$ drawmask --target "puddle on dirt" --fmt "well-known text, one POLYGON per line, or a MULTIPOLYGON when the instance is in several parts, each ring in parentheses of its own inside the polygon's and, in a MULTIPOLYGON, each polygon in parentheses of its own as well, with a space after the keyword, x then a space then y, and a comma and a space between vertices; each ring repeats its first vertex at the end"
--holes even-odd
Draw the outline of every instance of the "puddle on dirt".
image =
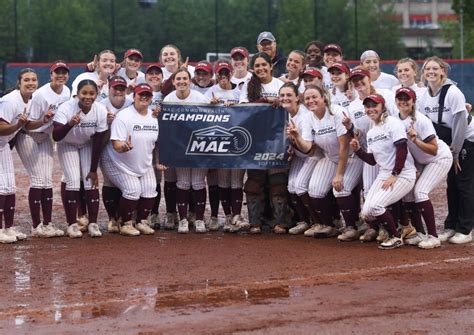
MULTIPOLYGON (((38 308, 28 305, 18 304, 14 307, 4 310, 0 309, 0 317, 9 324, 19 329, 32 324, 77 323, 84 323, 90 320, 103 317, 110 318, 118 318, 126 315, 131 317, 147 312, 154 314, 169 310, 181 310, 192 309, 196 310, 213 307, 240 304, 266 304, 272 299, 284 299, 301 294, 300 290, 296 287, 286 285, 265 287, 237 287, 212 285, 208 282, 198 285, 175 285, 152 287, 137 287, 124 292, 116 292, 112 295, 99 291, 92 290, 78 299, 77 295, 72 299, 66 294, 64 278, 59 274, 55 274, 52 281, 54 288, 51 293, 51 305, 44 305, 38 308)), ((31 284, 28 276, 23 271, 17 286, 22 289, 30 288, 31 284)))

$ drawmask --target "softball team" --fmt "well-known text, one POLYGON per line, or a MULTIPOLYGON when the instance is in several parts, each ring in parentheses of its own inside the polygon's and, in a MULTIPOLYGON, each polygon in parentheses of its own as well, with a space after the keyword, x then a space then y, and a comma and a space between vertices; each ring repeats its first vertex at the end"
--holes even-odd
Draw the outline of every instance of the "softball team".
POLYGON ((179 49, 170 43, 161 49, 158 63, 151 64, 141 73, 143 56, 138 49, 126 50, 121 68, 116 62, 115 55, 110 49, 102 51, 91 66, 95 71, 82 73, 73 81, 71 93, 66 85, 69 78, 69 67, 62 61, 55 62, 50 69, 51 81, 39 89, 36 74, 30 69, 23 70, 19 76, 18 87, 0 99, 0 221, 0 243, 12 243, 27 237, 14 227, 15 189, 14 169, 10 148, 15 146, 30 179, 29 200, 33 237, 51 237, 65 235, 52 221, 53 181, 53 140, 57 142, 58 158, 63 171, 64 199, 68 237, 82 237, 78 216, 81 184, 84 189, 88 218, 87 229, 91 237, 103 236, 98 223, 99 199, 97 167, 100 163, 104 178, 102 192, 104 206, 109 217, 108 232, 131 236, 155 233, 153 228, 160 228, 159 207, 162 173, 166 206, 165 229, 177 229, 178 233, 188 233, 193 222, 196 233, 221 230, 218 213, 220 203, 225 215, 224 231, 260 233, 264 223, 270 225, 274 233, 303 234, 316 237, 336 237, 340 241, 372 241, 377 237, 380 249, 395 249, 405 244, 427 249, 439 247, 443 241, 460 244, 471 242, 474 217, 474 130, 464 96, 457 86, 448 79, 448 66, 443 60, 432 56, 423 63, 420 80, 417 64, 410 58, 401 59, 396 65, 394 76, 381 72, 379 54, 372 49, 362 53, 359 66, 352 69, 343 62, 343 49, 335 43, 324 45, 317 41, 308 42, 303 51, 294 50, 285 58, 278 50, 274 34, 262 31, 257 40, 257 53, 249 60, 249 51, 241 45, 230 50, 230 61, 218 60, 215 65, 202 60, 193 67, 183 60, 179 49), (166 167, 159 164, 157 115, 162 102, 176 104, 210 104, 267 103, 284 108, 288 114, 289 169, 249 170, 244 184, 245 170, 166 167), (438 235, 433 207, 428 194, 447 176, 448 211, 444 232, 438 235), (209 193, 210 219, 205 223, 206 185, 209 193), (245 190, 249 219, 241 213, 245 190), (338 227, 333 219, 341 212, 345 226, 338 227), (362 209, 359 184, 364 186, 362 209), (402 209, 400 221, 396 209, 399 203, 402 209), (286 63, 286 74, 281 74, 286 63))

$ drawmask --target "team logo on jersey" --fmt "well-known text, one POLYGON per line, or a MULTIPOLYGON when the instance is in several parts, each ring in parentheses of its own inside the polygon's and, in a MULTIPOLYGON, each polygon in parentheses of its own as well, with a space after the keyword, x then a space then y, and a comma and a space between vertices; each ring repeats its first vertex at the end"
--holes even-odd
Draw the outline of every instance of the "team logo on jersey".
POLYGON ((220 126, 214 126, 198 130, 192 132, 190 138, 186 151, 186 155, 203 155, 226 156, 237 156, 245 154, 250 149, 252 142, 252 138, 249 132, 245 129, 238 126, 227 129, 220 126))

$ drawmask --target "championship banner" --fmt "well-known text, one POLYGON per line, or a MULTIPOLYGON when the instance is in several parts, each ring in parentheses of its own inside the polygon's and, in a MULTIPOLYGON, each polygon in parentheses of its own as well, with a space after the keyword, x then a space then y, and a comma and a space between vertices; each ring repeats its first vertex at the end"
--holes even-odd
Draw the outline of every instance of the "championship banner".
POLYGON ((287 118, 287 113, 282 107, 274 108, 268 104, 245 104, 226 107, 217 105, 199 104, 184 104, 162 103, 159 118, 159 156, 161 164, 171 167, 260 169, 277 168, 288 168, 288 161, 287 148, 288 144, 285 129, 287 118))

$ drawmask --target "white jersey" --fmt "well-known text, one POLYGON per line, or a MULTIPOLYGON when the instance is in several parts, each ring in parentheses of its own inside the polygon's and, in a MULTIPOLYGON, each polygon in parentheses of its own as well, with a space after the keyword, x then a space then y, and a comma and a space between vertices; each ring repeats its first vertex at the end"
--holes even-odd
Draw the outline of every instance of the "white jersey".
MULTIPOLYGON (((444 108, 442 115, 442 121, 447 128, 452 128, 453 124, 453 115, 467 110, 465 104, 466 102, 465 97, 458 87, 452 84, 449 88, 445 97, 444 108)), ((420 112, 427 116, 433 123, 438 123, 439 95, 441 90, 434 96, 431 95, 427 89, 419 100, 420 112)), ((474 142, 474 122, 471 122, 466 131, 465 139, 474 142)))
POLYGON ((416 131, 418 140, 423 141, 429 138, 435 137, 437 141, 438 147, 437 155, 435 156, 429 154, 424 152, 414 143, 410 139, 408 142, 408 148, 414 159, 418 164, 426 165, 434 161, 448 157, 452 157, 450 150, 446 143, 438 138, 437 137, 436 132, 432 123, 427 117, 420 113, 416 111, 415 116, 416 121, 414 123, 411 117, 407 117, 405 120, 401 120, 407 130, 412 126, 416 131))
MULTIPOLYGON (((94 71, 95 72, 85 72, 77 76, 75 80, 73 81, 72 86, 71 97, 75 97, 77 95, 77 91, 78 85, 82 80, 88 79, 94 81, 97 85, 99 82, 99 77, 98 73, 94 71)), ((109 92, 109 88, 108 81, 102 87, 99 91, 95 102, 99 102, 104 99, 108 97, 109 92)))
MULTIPOLYGON (((165 68, 167 67, 162 67, 163 77, 163 81, 168 79, 172 76, 173 72, 170 72, 170 71, 165 68)), ((192 79, 194 77, 195 67, 190 65, 189 66, 188 64, 187 69, 190 74, 192 79)))
POLYGON ((230 79, 231 83, 237 85, 238 89, 241 90, 244 84, 249 81, 252 76, 252 73, 248 72, 247 73, 243 78, 237 78, 234 76, 230 79))
MULTIPOLYGON (((395 165, 396 151, 394 143, 402 139, 407 139, 406 131, 404 126, 400 120, 389 115, 382 123, 376 124, 368 131, 367 136, 368 152, 373 154, 376 161, 380 168, 380 174, 383 176, 390 176, 395 165)), ((414 180, 416 171, 414 164, 413 158, 409 152, 408 152, 405 163, 400 175, 402 177, 414 180)))
MULTIPOLYGON (((279 90, 284 84, 284 82, 279 79, 275 78, 272 78, 271 82, 267 84, 261 84, 262 86, 262 98, 277 98, 279 95, 279 90)), ((248 97, 248 83, 247 81, 242 88, 239 100, 240 103, 247 103, 249 102, 248 97)))
POLYGON ((326 109, 323 119, 318 119, 314 113, 309 113, 305 114, 303 123, 302 136, 303 140, 314 142, 323 152, 325 157, 337 164, 339 160, 339 137, 344 135, 348 132, 342 123, 343 113, 343 108, 337 105, 331 105, 332 115, 330 114, 328 109, 326 109))
POLYGON ((237 85, 233 89, 227 90, 229 89, 223 89, 217 84, 213 86, 206 92, 205 97, 210 100, 214 98, 218 99, 220 104, 230 103, 235 104, 239 103, 240 91, 240 90, 237 85))
POLYGON ((145 116, 138 113, 133 105, 120 112, 111 124, 111 140, 115 140, 126 141, 130 138, 133 146, 132 150, 123 153, 119 153, 114 149, 111 141, 106 148, 111 159, 122 172, 138 177, 143 176, 152 166, 153 151, 158 140, 159 128, 157 118, 152 116, 152 110, 148 108, 148 112, 145 116))
POLYGON ((324 88, 329 91, 333 89, 334 87, 334 85, 331 79, 330 73, 328 72, 328 68, 325 66, 323 66, 320 71, 322 73, 323 77, 323 84, 324 88))
POLYGON ((201 93, 191 89, 188 97, 184 99, 180 99, 176 94, 176 90, 167 95, 163 100, 163 102, 180 103, 209 103, 210 101, 202 94, 201 93))
MULTIPOLYGON (((107 120, 107 111, 104 105, 94 101, 88 113, 86 114, 81 111, 80 116, 81 120, 80 123, 74 126, 61 141, 76 146, 82 146, 91 140, 91 137, 96 133, 105 131, 108 129, 107 120)), ((73 98, 66 102, 61 104, 57 112, 54 117, 54 121, 64 125, 68 123, 80 110, 77 98, 73 98)))
MULTIPOLYGON (((366 136, 368 131, 372 126, 373 124, 370 119, 366 114, 362 99, 358 97, 351 102, 347 108, 348 113, 349 111, 349 116, 354 125, 355 129, 359 130, 359 140, 362 147, 366 148, 366 136)), ((398 109, 395 104, 395 98, 394 93, 388 90, 384 89, 377 89, 375 93, 382 95, 386 102, 386 106, 387 110, 390 115, 398 115, 398 109)))
MULTIPOLYGON (((28 109, 31 100, 28 101, 28 103, 24 103, 23 99, 19 90, 15 88, 15 90, 2 97, 0 100, 0 119, 2 119, 10 124, 16 124, 21 115, 28 109)), ((21 128, 9 135, 0 136, 0 151, 3 150, 10 140, 13 139, 18 132, 21 128)))
MULTIPOLYGON (((342 107, 347 110, 351 102, 349 99, 346 95, 344 91, 340 91, 337 87, 334 87, 329 91, 330 95, 331 103, 334 104, 338 105, 342 107)), ((357 92, 355 90, 351 93, 357 98, 358 98, 357 92)))
MULTIPOLYGON (((302 134, 306 119, 308 114, 312 114, 305 106, 301 104, 299 107, 298 111, 295 116, 291 117, 291 114, 290 117, 294 123, 300 134, 302 134)), ((307 155, 303 153, 298 150, 295 150, 295 155, 303 158, 308 157, 307 155)))
POLYGON ((126 73, 126 69, 122 67, 117 71, 117 75, 120 76, 126 80, 128 86, 132 84, 136 84, 137 85, 142 83, 146 83, 145 78, 145 74, 139 70, 136 77, 134 78, 129 78, 126 73))
MULTIPOLYGON (((70 89, 64 84, 61 94, 57 94, 51 87, 51 83, 49 83, 44 85, 34 92, 29 109, 29 120, 35 121, 43 118, 45 113, 48 111, 50 106, 55 113, 60 105, 70 99, 70 89)), ((54 120, 50 120, 49 122, 43 125, 36 129, 29 131, 32 132, 42 132, 46 133, 51 134, 53 129, 52 125, 54 120)))
POLYGON ((198 92, 204 95, 206 94, 206 92, 213 86, 201 87, 193 83, 191 85, 191 90, 197 91, 198 92))
POLYGON ((372 85, 377 89, 387 89, 391 90, 394 86, 398 85, 399 83, 398 79, 393 75, 388 74, 383 72, 381 72, 379 77, 374 81, 372 81, 372 85))
MULTIPOLYGON (((427 87, 423 86, 420 87, 418 84, 414 83, 414 84, 408 87, 409 88, 413 90, 416 94, 417 98, 417 103, 418 101, 418 100, 424 93, 427 89, 427 87)), ((402 87, 402 86, 403 85, 399 84, 392 87, 392 92, 395 94, 398 89, 402 87)))
POLYGON ((106 107, 107 111, 113 113, 114 115, 118 113, 120 111, 128 107, 133 104, 133 101, 128 95, 125 100, 123 105, 120 108, 116 108, 111 102, 109 97, 99 102, 103 105, 106 107))

